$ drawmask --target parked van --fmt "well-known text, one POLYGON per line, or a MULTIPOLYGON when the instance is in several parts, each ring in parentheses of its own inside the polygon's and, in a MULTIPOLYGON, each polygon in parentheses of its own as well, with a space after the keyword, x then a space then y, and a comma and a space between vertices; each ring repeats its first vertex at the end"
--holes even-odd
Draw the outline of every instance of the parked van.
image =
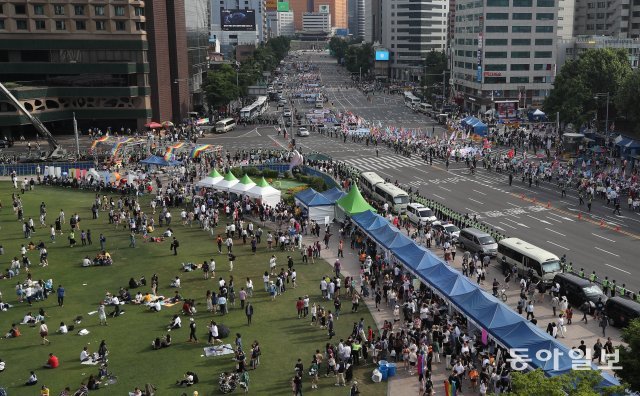
POLYGON ((418 111, 424 114, 427 114, 432 111, 433 107, 431 104, 425 103, 420 103, 418 107, 418 111))
POLYGON ((393 184, 384 182, 386 183, 377 183, 374 187, 373 195, 376 200, 383 203, 388 203, 391 210, 395 213, 404 214, 409 203, 409 195, 403 190, 393 184))
POLYGON ((494 238, 489 234, 478 229, 469 227, 461 230, 458 240, 459 245, 465 249, 469 250, 472 253, 478 252, 491 257, 496 257, 497 255, 498 245, 494 238))
POLYGON ((362 172, 359 179, 360 185, 362 189, 370 194, 374 194, 374 186, 380 183, 384 183, 385 181, 384 179, 374 172, 362 172))
POLYGON ((517 266, 518 273, 525 277, 531 268, 532 270, 534 279, 541 279, 546 288, 551 286, 555 275, 561 272, 560 259, 554 254, 537 247, 518 238, 504 238, 498 244, 498 260, 503 264, 503 270, 510 270, 513 265, 517 266))
POLYGON ((322 109, 324 105, 324 101, 323 103, 322 99, 317 99, 315 102, 315 108, 320 109, 322 109))
POLYGON ((419 224, 420 223, 425 224, 429 224, 437 220, 436 216, 434 215, 432 210, 419 203, 411 203, 407 205, 407 216, 409 220, 415 224, 419 224))
POLYGON ((593 313, 599 298, 604 304, 608 299, 598 285, 592 283, 588 280, 573 274, 567 273, 560 273, 555 275, 554 280, 560 287, 560 296, 566 296, 569 303, 575 307, 580 307, 586 301, 590 303, 589 313, 593 313))
POLYGON ((227 118, 217 122, 215 128, 216 133, 224 133, 232 130, 236 127, 236 123, 234 119, 232 118, 227 118))
POLYGON ((608 299, 605 305, 605 310, 611 325, 621 328, 628 326, 633 319, 640 317, 640 303, 620 296, 616 296, 608 299))

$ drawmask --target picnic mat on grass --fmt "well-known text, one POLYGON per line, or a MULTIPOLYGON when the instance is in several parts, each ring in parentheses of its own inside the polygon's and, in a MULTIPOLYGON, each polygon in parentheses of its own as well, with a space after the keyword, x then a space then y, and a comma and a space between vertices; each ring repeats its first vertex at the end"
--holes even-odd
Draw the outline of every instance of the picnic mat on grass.
POLYGON ((205 353, 206 358, 207 357, 216 356, 220 356, 234 353, 234 351, 231 345, 232 344, 226 344, 222 345, 216 346, 211 346, 203 348, 205 353))

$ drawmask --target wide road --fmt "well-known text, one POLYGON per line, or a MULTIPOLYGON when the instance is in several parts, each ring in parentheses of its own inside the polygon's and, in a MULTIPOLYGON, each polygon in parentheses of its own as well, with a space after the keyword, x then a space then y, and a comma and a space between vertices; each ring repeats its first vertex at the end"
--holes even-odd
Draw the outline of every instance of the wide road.
MULTIPOLYGON (((612 215, 612 208, 597 198, 593 203, 592 213, 587 213, 585 205, 579 206, 577 196, 571 190, 568 197, 562 198, 556 184, 541 183, 539 187, 530 188, 518 178, 514 179, 513 185, 509 187, 507 176, 478 168, 475 175, 470 174, 464 163, 451 163, 448 171, 441 160, 434 160, 433 166, 414 156, 407 158, 380 146, 378 158, 372 146, 329 138, 318 134, 303 138, 296 137, 296 144, 305 151, 318 151, 354 166, 363 171, 374 171, 383 176, 420 190, 421 195, 438 201, 459 212, 472 214, 508 236, 518 237, 561 256, 565 254, 576 270, 583 268, 588 275, 594 270, 600 278, 607 276, 619 285, 625 283, 628 289, 636 292, 640 290, 639 270, 635 261, 637 244, 640 237, 640 214, 625 209, 623 204, 622 216, 612 215)), ((352 111, 368 120, 380 121, 384 125, 418 128, 429 133, 442 134, 442 128, 425 115, 415 113, 404 105, 401 96, 376 93, 370 100, 361 92, 349 86, 350 76, 343 71, 338 71, 335 60, 323 54, 312 54, 312 61, 320 65, 323 82, 327 87, 329 102, 338 111, 352 111)), ((285 147, 286 143, 273 128, 267 126, 241 130, 222 136, 216 136, 210 140, 231 150, 252 147, 272 148, 278 146, 285 147)), ((297 103, 298 111, 303 111, 304 106, 297 103)))

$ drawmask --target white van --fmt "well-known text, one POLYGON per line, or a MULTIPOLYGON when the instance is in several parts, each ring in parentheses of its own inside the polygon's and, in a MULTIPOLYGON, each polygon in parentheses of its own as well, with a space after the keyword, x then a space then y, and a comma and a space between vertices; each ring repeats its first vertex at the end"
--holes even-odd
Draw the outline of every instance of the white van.
POLYGON ((324 108, 323 107, 323 103, 322 99, 317 99, 315 102, 315 108, 320 109, 324 108))
POLYGON ((433 108, 434 107, 430 104, 426 103, 420 103, 420 105, 418 107, 418 111, 424 114, 427 114, 431 112, 433 108))
POLYGON ((541 279, 543 283, 547 288, 551 286, 555 275, 561 272, 560 259, 554 254, 537 247, 518 238, 506 238, 498 241, 498 262, 502 263, 503 270, 510 270, 513 265, 517 265, 518 273, 525 277, 531 267, 534 278, 541 279))
POLYGON ((437 220, 436 216, 434 215, 432 210, 419 203, 411 203, 407 205, 407 216, 409 220, 415 224, 429 224, 437 220))
POLYGON ((383 203, 388 203, 391 209, 394 213, 403 214, 405 213, 410 200, 408 194, 403 190, 390 183, 377 183, 374 187, 373 195, 375 199, 383 203))
POLYGON ((224 133, 232 130, 236 128, 236 123, 234 119, 232 118, 227 118, 217 122, 215 126, 215 132, 218 133, 224 133))
POLYGON ((374 194, 374 186, 380 183, 384 183, 385 181, 384 179, 374 172, 362 172, 359 179, 360 185, 362 189, 370 194, 374 194))

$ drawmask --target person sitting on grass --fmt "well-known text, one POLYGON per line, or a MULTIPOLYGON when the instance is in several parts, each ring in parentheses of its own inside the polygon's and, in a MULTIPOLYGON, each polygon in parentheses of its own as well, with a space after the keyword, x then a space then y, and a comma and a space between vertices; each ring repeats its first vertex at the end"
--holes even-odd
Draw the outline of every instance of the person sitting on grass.
POLYGON ((173 297, 170 299, 170 303, 172 303, 173 304, 183 300, 183 298, 180 294, 178 290, 176 290, 173 297))
POLYGON ((43 367, 45 368, 54 369, 58 367, 59 365, 59 361, 57 357, 53 353, 49 353, 49 357, 46 364, 43 367))
POLYGON ((181 328, 181 319, 179 315, 177 314, 175 314, 172 319, 169 325, 168 326, 168 330, 172 330, 181 328))
POLYGON ((187 371, 184 376, 183 380, 180 381, 176 381, 176 385, 181 386, 191 386, 197 383, 197 376, 194 372, 188 371, 187 371))
POLYGON ((87 388, 90 390, 98 390, 101 383, 93 374, 90 374, 90 375, 87 381, 87 388))
POLYGON ((9 331, 5 336, 5 338, 15 338, 20 336, 21 334, 19 328, 16 323, 13 323, 10 330, 9 331))
POLYGON ((34 371, 32 371, 31 370, 30 375, 25 385, 30 386, 37 384, 38 380, 36 375, 34 371))
POLYGON ((92 261, 90 259, 88 255, 86 255, 82 262, 82 267, 90 267, 92 265, 92 261))
POLYGON ((162 348, 162 341, 160 337, 156 337, 154 341, 152 343, 152 348, 153 350, 157 350, 162 348))
POLYGON ((153 312, 159 312, 161 309, 164 301, 162 297, 157 298, 154 302, 150 303, 150 310, 153 312))
POLYGON ((161 339, 161 348, 165 348, 171 346, 172 339, 170 334, 165 334, 167 335, 163 338, 165 339, 161 339))
POLYGON ((181 288, 181 281, 179 277, 180 276, 176 276, 174 280, 171 282, 170 286, 173 287, 177 288, 181 288))

